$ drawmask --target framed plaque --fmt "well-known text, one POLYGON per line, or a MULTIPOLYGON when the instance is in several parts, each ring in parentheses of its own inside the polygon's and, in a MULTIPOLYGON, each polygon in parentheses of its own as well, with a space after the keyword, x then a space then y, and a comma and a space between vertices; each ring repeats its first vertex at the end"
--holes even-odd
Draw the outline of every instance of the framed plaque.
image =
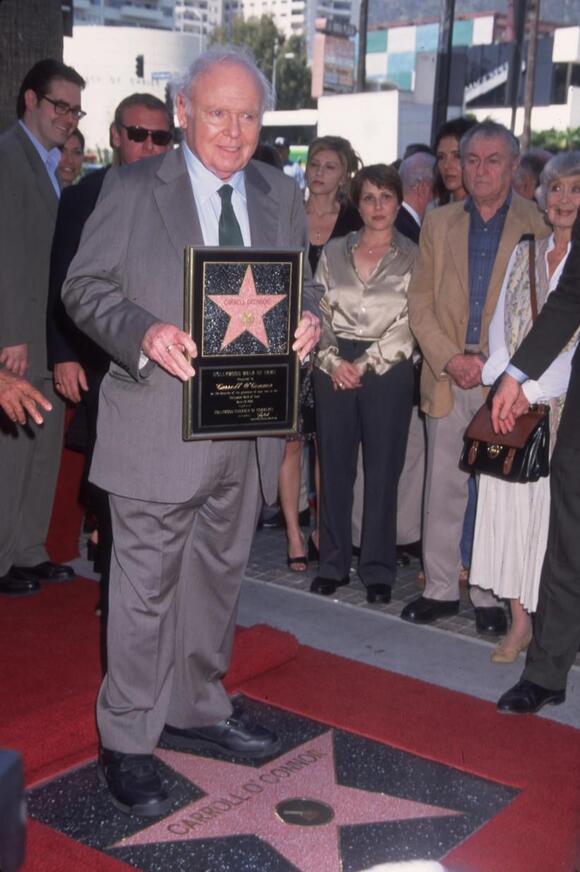
POLYGON ((197 374, 184 385, 183 420, 183 440, 238 438, 263 435, 282 436, 295 433, 297 428, 299 384, 299 357, 292 349, 294 333, 300 318, 303 270, 303 253, 301 249, 283 251, 212 247, 187 247, 185 251, 184 330, 190 334, 196 344, 198 355, 192 362, 197 374))

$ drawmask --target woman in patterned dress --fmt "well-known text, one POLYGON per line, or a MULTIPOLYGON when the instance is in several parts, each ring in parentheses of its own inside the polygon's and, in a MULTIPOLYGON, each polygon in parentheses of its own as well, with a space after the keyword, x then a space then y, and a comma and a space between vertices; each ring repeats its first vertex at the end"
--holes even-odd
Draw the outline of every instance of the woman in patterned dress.
MULTIPOLYGON (((508 635, 493 651, 491 657, 493 662, 513 662, 529 643, 532 633, 531 614, 536 610, 541 571, 547 540, 550 503, 549 478, 542 478, 534 483, 512 483, 480 475, 475 536, 471 569, 471 583, 494 591, 497 596, 509 599, 512 619, 508 635)), ((580 206, 580 152, 559 154, 547 163, 541 175, 539 201, 553 230, 550 236, 535 242, 535 264, 538 312, 549 294, 556 287, 570 249, 572 228, 580 206)), ((489 358, 482 372, 483 383, 491 385, 502 372, 531 327, 529 267, 529 242, 521 241, 513 252, 489 331, 489 358)), ((537 381, 529 380, 523 383, 525 408, 531 403, 547 403, 550 407, 551 450, 553 448, 570 376, 570 365, 578 339, 576 335, 537 381)))

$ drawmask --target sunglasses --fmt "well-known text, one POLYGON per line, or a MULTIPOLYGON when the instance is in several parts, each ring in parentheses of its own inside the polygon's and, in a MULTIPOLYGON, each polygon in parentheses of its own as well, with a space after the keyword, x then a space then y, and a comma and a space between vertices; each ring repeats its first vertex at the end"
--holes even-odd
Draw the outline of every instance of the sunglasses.
POLYGON ((127 132, 129 140, 139 143, 143 143, 150 135, 153 145, 162 147, 169 145, 173 138, 173 132, 160 129, 154 130, 150 130, 140 126, 133 126, 121 125, 127 132))

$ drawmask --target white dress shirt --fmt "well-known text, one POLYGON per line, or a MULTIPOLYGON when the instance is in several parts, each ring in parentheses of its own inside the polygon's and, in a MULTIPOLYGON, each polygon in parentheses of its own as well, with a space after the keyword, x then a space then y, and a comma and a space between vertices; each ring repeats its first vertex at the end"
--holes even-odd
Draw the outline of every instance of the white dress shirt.
MULTIPOLYGON (((505 339, 505 298, 508 281, 516 256, 515 249, 510 259, 489 330, 489 349, 490 355, 482 371, 482 383, 491 386, 505 370, 517 377, 508 366, 510 358, 505 339)), ((533 404, 561 396, 567 390, 571 372, 571 364, 576 348, 575 346, 565 351, 561 352, 538 380, 529 379, 522 373, 523 378, 518 380, 522 385, 522 389, 529 403, 533 404)), ((571 248, 569 242, 566 255, 560 262, 549 280, 548 295, 556 288, 571 248)), ((549 240, 545 254, 546 268, 546 275, 550 275, 547 260, 549 252, 555 247, 553 233, 549 240)), ((515 368, 516 373, 521 372, 515 368)))
POLYGON ((49 178, 58 197, 60 198, 61 189, 56 175, 56 171, 62 155, 61 150, 56 146, 49 150, 44 147, 23 122, 19 120, 20 125, 28 137, 38 153, 47 171, 49 178))
POLYGON ((251 235, 249 223, 245 182, 245 174, 243 170, 236 172, 232 177, 225 181, 220 179, 207 169, 184 142, 182 147, 187 168, 191 183, 205 246, 219 246, 219 219, 221 212, 222 200, 217 192, 226 183, 233 187, 232 200, 232 205, 241 230, 244 246, 251 246, 251 235))

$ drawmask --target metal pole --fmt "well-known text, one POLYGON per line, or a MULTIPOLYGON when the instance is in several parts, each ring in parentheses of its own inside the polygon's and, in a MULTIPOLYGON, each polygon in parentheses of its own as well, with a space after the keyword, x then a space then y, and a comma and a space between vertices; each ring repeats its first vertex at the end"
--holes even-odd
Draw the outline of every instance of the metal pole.
POLYGON ((359 18, 359 31, 358 56, 356 86, 356 92, 362 92, 365 90, 366 82, 366 64, 367 42, 368 14, 368 0, 361 0, 359 18))
POLYGON ((443 0, 440 20, 433 105, 431 132, 431 142, 434 142, 439 128, 447 119, 449 92, 450 71, 452 55, 452 41, 454 17, 455 0, 443 0))
POLYGON ((515 127, 519 93, 519 87, 522 63, 522 48, 524 36, 527 6, 527 0, 514 0, 514 23, 512 49, 509 66, 508 79, 506 86, 506 105, 512 108, 510 129, 513 133, 515 127))
POLYGON ((523 131, 521 139, 521 146, 523 151, 527 151, 530 147, 531 131, 531 118, 534 101, 534 89, 536 60, 537 38, 539 24, 540 10, 540 0, 529 0, 530 4, 529 36, 524 97, 524 118, 523 131))

